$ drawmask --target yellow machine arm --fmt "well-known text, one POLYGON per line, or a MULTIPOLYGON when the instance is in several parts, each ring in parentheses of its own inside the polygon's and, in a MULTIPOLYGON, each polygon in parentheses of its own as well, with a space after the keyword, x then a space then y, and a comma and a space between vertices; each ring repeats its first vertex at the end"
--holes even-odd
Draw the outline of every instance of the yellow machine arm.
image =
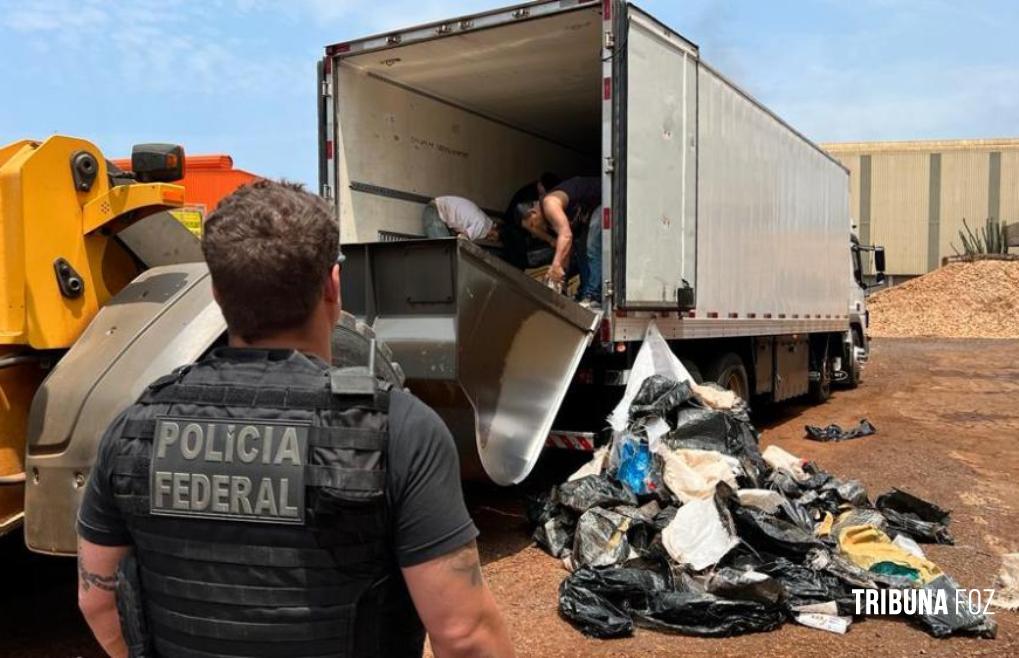
POLYGON ((38 350, 70 348, 105 302, 141 272, 141 266, 113 236, 120 230, 151 213, 182 206, 185 194, 181 186, 125 180, 123 184, 112 186, 106 160, 96 146, 84 140, 56 135, 41 142, 19 141, 0 148, 0 346, 19 346, 38 350))

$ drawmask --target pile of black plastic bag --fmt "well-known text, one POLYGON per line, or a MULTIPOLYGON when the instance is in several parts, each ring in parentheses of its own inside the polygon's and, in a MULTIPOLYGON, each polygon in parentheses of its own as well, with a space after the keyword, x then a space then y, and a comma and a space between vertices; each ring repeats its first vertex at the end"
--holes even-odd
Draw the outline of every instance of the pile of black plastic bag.
POLYGON ((912 614, 908 620, 939 638, 958 632, 993 638, 995 623, 981 614, 954 609, 956 583, 923 555, 918 543, 951 543, 948 511, 896 489, 872 501, 860 482, 836 477, 775 447, 762 453, 744 402, 719 403, 721 390, 655 376, 646 378, 629 408, 629 425, 576 476, 531 502, 528 511, 538 546, 563 562, 570 573, 559 588, 559 611, 584 634, 606 638, 631 635, 635 625, 696 636, 724 636, 771 630, 790 620, 842 634, 858 616, 856 589, 919 588, 947 590, 950 613, 912 614))

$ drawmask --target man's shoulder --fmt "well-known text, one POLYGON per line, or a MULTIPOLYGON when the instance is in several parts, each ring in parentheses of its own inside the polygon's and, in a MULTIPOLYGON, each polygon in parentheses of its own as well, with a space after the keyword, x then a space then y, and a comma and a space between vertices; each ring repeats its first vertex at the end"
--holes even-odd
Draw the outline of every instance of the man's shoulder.
POLYGON ((430 434, 440 429, 442 434, 449 432, 439 415, 429 406, 407 390, 394 388, 390 391, 389 416, 389 429, 391 437, 400 437, 410 431, 430 434))
POLYGON ((401 390, 392 390, 390 400, 389 423, 389 436, 387 450, 389 468, 397 481, 448 467, 458 468, 458 456, 455 442, 445 423, 433 409, 409 392, 401 390))

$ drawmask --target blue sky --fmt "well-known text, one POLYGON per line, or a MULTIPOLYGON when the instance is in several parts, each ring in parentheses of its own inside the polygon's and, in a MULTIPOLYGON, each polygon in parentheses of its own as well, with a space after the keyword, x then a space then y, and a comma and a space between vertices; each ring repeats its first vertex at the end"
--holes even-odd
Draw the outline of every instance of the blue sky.
MULTIPOLYGON (((166 141, 182 143, 190 153, 228 152, 237 166, 264 175, 316 183, 315 65, 324 45, 389 29, 508 4, 497 0, 174 0, 113 2, 93 0, 0 0, 0 143, 59 132, 87 137, 110 155, 127 155, 133 142, 166 141)), ((1011 1, 901 0, 722 1, 710 0, 643 0, 642 6, 701 46, 701 55, 815 141, 1019 136, 1019 49, 1015 46, 1019 4, 1011 1)))

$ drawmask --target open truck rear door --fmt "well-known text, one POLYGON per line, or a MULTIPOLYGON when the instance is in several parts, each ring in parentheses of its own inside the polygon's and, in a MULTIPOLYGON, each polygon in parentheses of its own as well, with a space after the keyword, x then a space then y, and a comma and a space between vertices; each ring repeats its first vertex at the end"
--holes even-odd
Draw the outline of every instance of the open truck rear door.
POLYGON ((612 23, 615 36, 606 39, 613 44, 612 86, 606 85, 606 95, 614 95, 615 125, 626 126, 617 135, 612 153, 615 172, 613 189, 617 214, 612 240, 616 306, 622 308, 692 308, 696 286, 697 192, 697 47, 640 9, 624 3, 612 23))

